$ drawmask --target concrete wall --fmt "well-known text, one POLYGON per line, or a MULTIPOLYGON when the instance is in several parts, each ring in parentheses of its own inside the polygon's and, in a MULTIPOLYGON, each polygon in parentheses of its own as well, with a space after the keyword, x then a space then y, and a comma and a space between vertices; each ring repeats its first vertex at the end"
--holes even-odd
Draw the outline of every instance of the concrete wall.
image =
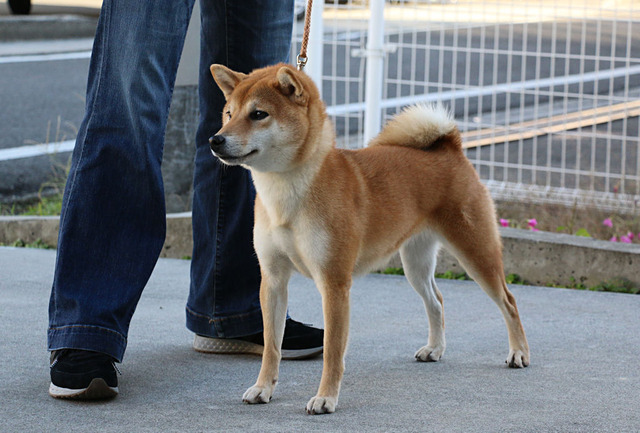
POLYGON ((183 212, 191 209, 192 188, 195 152, 195 137, 198 124, 199 113, 198 90, 198 78, 200 42, 200 3, 196 1, 193 11, 178 71, 165 134, 165 145, 163 157, 162 170, 165 189, 165 200, 168 213, 183 212))
MULTIPOLYGON (((640 245, 616 243, 589 238, 569 235, 509 228, 500 228, 504 246, 503 253, 505 274, 515 274, 529 283, 536 285, 571 285, 575 283, 581 283, 588 287, 620 278, 627 280, 635 287, 640 287, 640 245)), ((442 273, 447 271, 460 272, 464 271, 456 259, 445 250, 441 250, 436 271, 442 273)), ((395 257, 389 265, 401 267, 399 257, 395 257)))
MULTIPOLYGON (((522 279, 537 285, 570 285, 576 283, 581 283, 589 287, 614 279, 622 278, 627 280, 635 287, 640 287, 640 245, 615 243, 568 235, 507 228, 500 228, 504 246, 504 261, 506 274, 518 274, 522 279)), ((39 239, 51 246, 57 245, 57 234, 59 221, 57 217, 0 217, 0 243, 10 244, 19 239, 27 243, 31 243, 39 239)), ((167 215, 167 236, 161 257, 182 258, 192 255, 191 213, 180 213, 167 215)), ((456 259, 443 250, 439 258, 437 272, 450 271, 461 272, 462 270, 456 259)), ((396 256, 389 265, 400 267, 400 260, 396 256)))
POLYGON ((173 213, 187 211, 191 209, 192 190, 195 152, 195 138, 199 113, 198 102, 197 85, 184 85, 175 87, 165 135, 165 144, 163 156, 162 171, 165 190, 166 212, 173 213))

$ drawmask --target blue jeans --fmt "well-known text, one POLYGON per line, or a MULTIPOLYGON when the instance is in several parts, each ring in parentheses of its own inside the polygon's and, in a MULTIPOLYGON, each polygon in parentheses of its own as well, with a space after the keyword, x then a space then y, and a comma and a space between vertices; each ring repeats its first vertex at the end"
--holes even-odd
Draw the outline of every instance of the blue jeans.
MULTIPOLYGON (((148 1, 104 0, 98 25, 89 72, 85 117, 79 131, 63 200, 57 259, 50 302, 48 340, 49 350, 72 348, 104 352, 121 361, 125 351, 130 320, 163 246, 166 228, 164 197, 161 166, 165 130, 176 73, 194 0, 170 0, 148 1)), ((209 64, 221 63, 241 72, 287 60, 290 43, 293 15, 293 2, 276 0, 201 0, 200 117, 196 140, 193 211, 194 248, 191 270, 191 285, 187 305, 187 327, 197 333, 216 337, 233 337, 260 332, 262 324, 258 293, 260 274, 252 243, 254 189, 248 172, 240 167, 224 167, 210 153, 208 140, 220 127, 224 99, 209 73, 209 64)))

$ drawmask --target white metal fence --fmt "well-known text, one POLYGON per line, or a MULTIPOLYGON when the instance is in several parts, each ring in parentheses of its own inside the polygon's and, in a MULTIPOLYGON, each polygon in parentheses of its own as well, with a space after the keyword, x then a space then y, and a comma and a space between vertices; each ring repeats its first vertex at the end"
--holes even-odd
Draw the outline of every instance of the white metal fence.
MULTIPOLYGON (((308 72, 321 84, 323 97, 337 127, 340 147, 360 147, 381 122, 407 104, 439 100, 452 108, 465 139, 467 154, 496 198, 538 202, 586 205, 628 213, 640 209, 640 2, 636 0, 519 0, 415 1, 326 3, 319 0, 314 3, 315 14, 308 72), (384 21, 376 21, 376 12, 384 9, 384 21)), ((302 22, 293 35, 299 45, 302 22)))

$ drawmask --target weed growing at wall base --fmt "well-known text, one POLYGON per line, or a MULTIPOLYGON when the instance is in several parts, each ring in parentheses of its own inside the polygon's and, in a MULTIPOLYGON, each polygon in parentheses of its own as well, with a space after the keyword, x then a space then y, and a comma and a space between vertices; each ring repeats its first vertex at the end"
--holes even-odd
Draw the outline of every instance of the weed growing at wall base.
POLYGON ((46 243, 40 239, 36 239, 33 243, 27 243, 20 239, 18 239, 12 243, 6 244, 0 243, 0 246, 11 247, 26 248, 49 249, 55 249, 55 247, 50 245, 46 243))
MULTIPOLYGON (((544 286, 580 290, 584 290, 606 292, 632 294, 640 294, 640 287, 635 287, 633 283, 623 278, 615 278, 592 287, 588 287, 581 283, 577 282, 575 278, 571 276, 569 285, 549 284, 541 284, 544 286)), ((436 273, 435 277, 440 279, 459 280, 473 280, 464 272, 459 272, 447 271, 443 273, 436 273)), ((525 280, 517 274, 512 273, 505 276, 507 284, 528 285, 532 284, 525 280)), ((403 268, 390 267, 378 272, 387 275, 404 275, 403 268)))

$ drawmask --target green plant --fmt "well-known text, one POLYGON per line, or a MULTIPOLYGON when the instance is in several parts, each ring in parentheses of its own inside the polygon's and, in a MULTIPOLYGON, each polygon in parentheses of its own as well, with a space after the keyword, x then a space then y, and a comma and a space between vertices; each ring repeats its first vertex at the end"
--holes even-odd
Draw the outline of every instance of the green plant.
POLYGON ((636 287, 629 281, 623 278, 615 278, 608 281, 599 284, 589 289, 589 290, 598 291, 618 293, 640 294, 640 287, 636 287))
POLYGON ((386 275, 405 275, 404 272, 403 268, 399 267, 389 267, 385 269, 378 272, 379 273, 386 275))
POLYGON ((55 249, 55 247, 48 244, 38 238, 33 242, 27 243, 21 239, 19 239, 10 244, 0 244, 0 246, 6 246, 24 248, 50 249, 55 249))
POLYGON ((575 232, 575 235, 578 236, 587 237, 591 237, 590 233, 584 228, 581 228, 575 232))
POLYGON ((582 283, 577 281, 574 277, 570 277, 571 283, 567 285, 557 284, 549 284, 550 287, 592 291, 606 292, 630 294, 640 294, 640 287, 636 287, 633 283, 623 278, 614 278, 605 282, 602 282, 594 286, 589 287, 582 283))
POLYGON ((62 206, 63 194, 64 189, 70 168, 71 160, 70 156, 64 164, 58 162, 52 159, 52 167, 53 173, 50 180, 42 184, 38 192, 38 201, 23 212, 24 215, 32 215, 43 216, 60 215, 62 206))
POLYGON ((505 278, 507 283, 510 284, 526 284, 526 282, 517 274, 512 274, 514 273, 510 274, 507 274, 505 278))
MULTIPOLYGON (((59 215, 61 211, 63 193, 71 164, 71 157, 69 156, 66 160, 61 162, 55 151, 50 156, 51 168, 52 172, 50 178, 39 187, 37 200, 34 202, 13 203, 10 205, 4 205, 0 207, 0 214, 5 215, 21 215, 46 216, 59 215)), ((55 136, 51 139, 51 122, 48 122, 45 143, 50 143, 51 141, 58 142, 65 140, 69 134, 76 135, 78 130, 70 123, 63 124, 70 132, 65 133, 63 130, 60 117, 58 117, 55 130, 55 136)))
POLYGON ((0 215, 15 215, 16 213, 16 203, 12 203, 8 204, 0 203, 0 215))
POLYGON ((62 206, 62 194, 57 194, 50 197, 40 197, 38 201, 25 209, 21 214, 24 215, 41 216, 45 216, 60 215, 61 210, 62 206))
POLYGON ((457 273, 450 270, 449 270, 442 273, 436 273, 435 276, 437 278, 447 279, 454 280, 458 280, 462 281, 467 280, 471 280, 471 279, 465 272, 461 272, 457 273))
POLYGON ((571 284, 562 288, 568 288, 580 290, 586 290, 588 289, 583 283, 579 282, 574 278, 576 277, 571 276, 570 278, 571 284))
MULTIPOLYGON (((438 278, 454 280, 472 280, 465 272, 456 273, 450 270, 443 273, 436 273, 434 277, 438 278)), ((377 272, 386 275, 405 275, 403 268, 399 267, 389 267, 385 269, 377 272)))
MULTIPOLYGON (((597 291, 630 294, 640 294, 640 287, 636 287, 633 283, 623 278, 615 278, 606 282, 603 282, 595 286, 589 287, 582 283, 577 281, 574 277, 570 277, 570 283, 565 285, 563 284, 542 284, 542 286, 579 290, 597 291)), ((436 273, 435 276, 437 278, 463 281, 472 279, 464 272, 455 272, 450 270, 443 273, 436 273)), ((512 273, 505 276, 507 284, 516 284, 524 285, 531 284, 517 274, 512 273)), ((402 268, 390 267, 378 272, 387 275, 405 275, 402 268)))

